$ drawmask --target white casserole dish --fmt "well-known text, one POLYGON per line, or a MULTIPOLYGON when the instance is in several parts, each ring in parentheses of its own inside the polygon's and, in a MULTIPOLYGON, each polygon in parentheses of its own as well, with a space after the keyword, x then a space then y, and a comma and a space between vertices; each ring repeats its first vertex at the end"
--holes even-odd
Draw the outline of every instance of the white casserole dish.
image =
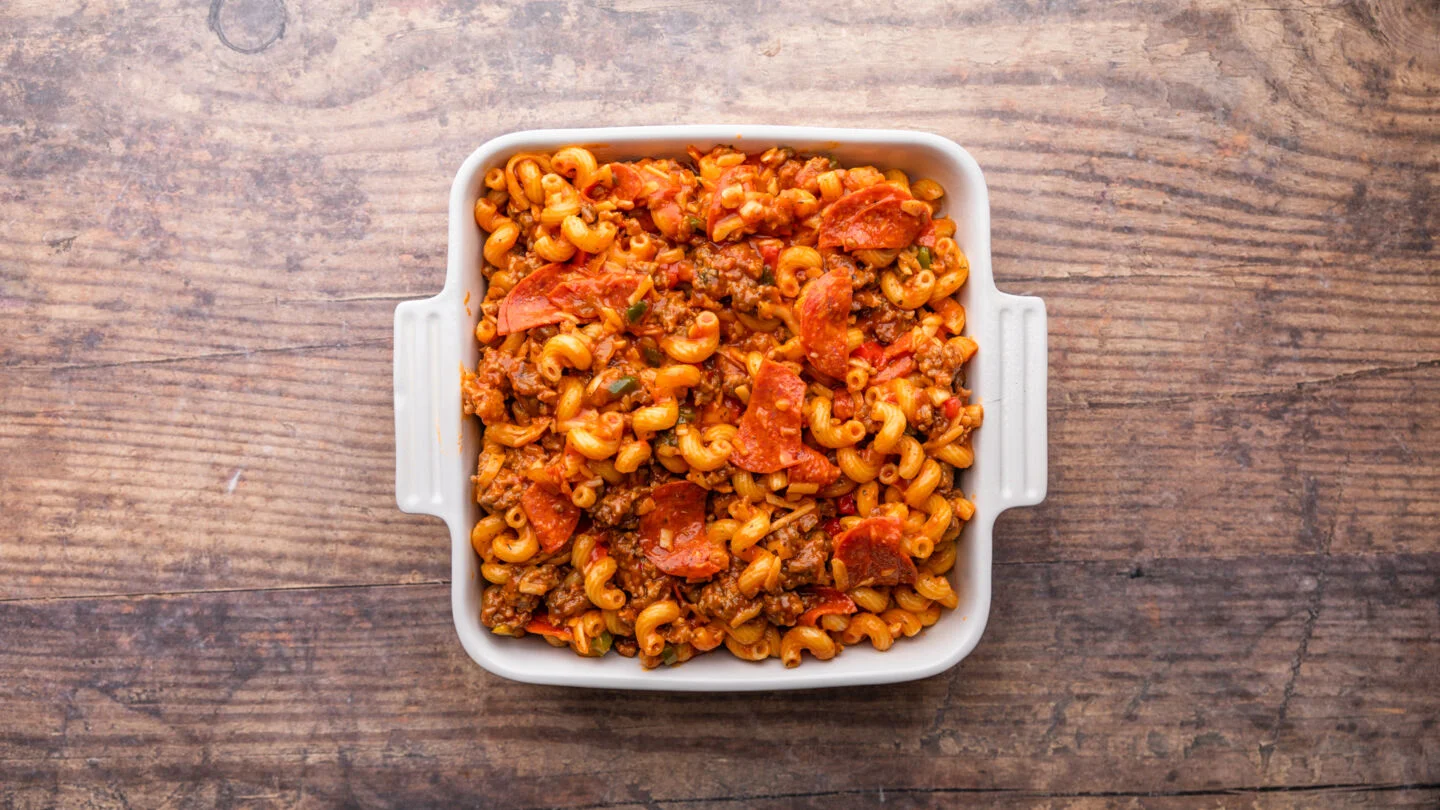
POLYGON ((453 615, 461 643, 475 661, 490 672, 514 680, 539 684, 652 690, 731 691, 790 689, 888 683, 924 678, 953 667, 976 646, 987 622, 991 598, 992 525, 1005 509, 1038 504, 1045 497, 1047 472, 1047 318, 1041 299, 1003 294, 995 288, 991 267, 988 193, 980 168, 967 152, 946 138, 921 132, 761 126, 659 126, 517 132, 490 140, 470 155, 457 172, 450 195, 448 268, 443 291, 431 299, 401 303, 396 309, 394 381, 397 503, 403 511, 442 517, 451 533, 453 615), (482 236, 472 213, 486 169, 502 165, 516 151, 550 151, 570 143, 589 146, 602 161, 650 156, 684 157, 686 147, 731 144, 750 152, 785 144, 803 152, 829 152, 846 165, 873 165, 939 181, 947 191, 943 212, 958 223, 955 238, 971 263, 970 279, 958 295, 967 312, 967 332, 981 347, 966 369, 973 400, 985 406, 985 422, 974 438, 975 464, 962 478, 963 490, 977 508, 962 534, 958 559, 949 579, 961 598, 958 609, 945 613, 937 624, 881 653, 864 644, 852 646, 829 662, 806 658, 800 667, 786 670, 776 658, 752 664, 721 653, 700 656, 680 666, 644 671, 637 660, 612 655, 590 660, 536 638, 516 639, 492 635, 479 621, 481 581, 468 534, 479 516, 469 483, 477 462, 480 432, 477 420, 461 415, 460 372, 477 363, 478 345, 473 335, 485 289, 481 269, 482 236))

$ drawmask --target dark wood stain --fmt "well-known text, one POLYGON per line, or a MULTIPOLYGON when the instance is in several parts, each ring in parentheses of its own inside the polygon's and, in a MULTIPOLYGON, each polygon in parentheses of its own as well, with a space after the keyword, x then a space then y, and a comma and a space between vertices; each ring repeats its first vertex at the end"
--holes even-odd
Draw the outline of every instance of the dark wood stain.
POLYGON ((1423 0, 1253 5, 1224 0, 823 4, 813 7, 648 0, 417 3, 127 0, 116 6, 32 3, 0 7, 0 699, 0 807, 456 807, 689 810, 867 807, 1434 808, 1440 800, 1435 672, 1440 671, 1440 229, 1440 11, 1423 0), (677 122, 744 122, 924 128, 970 148, 990 179, 996 278, 1005 290, 1044 296, 1051 321, 1051 497, 1042 507, 1004 514, 997 525, 994 611, 981 647, 957 669, 918 684, 793 694, 662 696, 525 687, 486 675, 459 650, 448 611, 448 541, 441 526, 394 510, 390 337, 394 303, 434 293, 444 273, 446 196, 455 166, 484 139, 521 128, 677 122))

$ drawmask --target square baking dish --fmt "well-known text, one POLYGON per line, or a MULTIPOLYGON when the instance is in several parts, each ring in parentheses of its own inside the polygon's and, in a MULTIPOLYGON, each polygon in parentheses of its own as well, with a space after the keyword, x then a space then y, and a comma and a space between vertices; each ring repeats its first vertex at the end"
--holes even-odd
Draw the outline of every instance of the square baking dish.
POLYGON ((1047 472, 1047 331, 1043 301, 998 292, 992 278, 988 192, 979 166, 964 149, 942 137, 922 132, 763 126, 660 126, 524 131, 493 138, 471 154, 458 171, 450 194, 448 265, 444 289, 433 298, 402 303, 395 309, 394 380, 397 503, 403 511, 443 518, 451 535, 453 617, 463 648, 486 670, 509 679, 538 684, 672 691, 752 691, 891 683, 929 677, 953 666, 975 649, 987 622, 991 598, 992 529, 997 516, 1006 509, 1037 504, 1045 497, 1047 472), (485 172, 519 151, 551 151, 570 144, 586 145, 601 161, 645 157, 685 157, 686 148, 730 144, 749 152, 784 144, 802 152, 828 152, 846 165, 872 165, 938 181, 946 190, 942 212, 957 221, 955 239, 970 261, 971 273, 958 298, 968 311, 966 331, 981 347, 967 367, 967 382, 986 417, 974 438, 975 464, 962 475, 963 491, 977 509, 962 533, 951 583, 961 598, 959 607, 913 638, 901 639, 886 653, 856 644, 828 662, 807 657, 799 668, 786 670, 777 658, 752 664, 724 654, 702 655, 680 666, 645 671, 636 660, 613 655, 591 660, 535 640, 493 636, 479 621, 481 580, 468 534, 479 516, 469 483, 478 459, 480 432, 476 419, 461 415, 460 368, 476 366, 479 347, 473 335, 486 285, 481 273, 482 234, 472 216, 485 172))

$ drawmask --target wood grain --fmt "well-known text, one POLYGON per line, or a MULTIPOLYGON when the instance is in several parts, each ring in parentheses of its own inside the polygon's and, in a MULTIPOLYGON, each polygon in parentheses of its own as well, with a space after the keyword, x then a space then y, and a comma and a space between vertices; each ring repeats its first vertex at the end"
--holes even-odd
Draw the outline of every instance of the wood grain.
POLYGON ((1434 807, 1440 787, 1434 689, 1440 536, 1440 11, 1417 0, 1243 4, 1232 0, 741 3, 647 0, 395 3, 261 0, 21 0, 0 6, 0 681, 0 807, 853 807, 934 807, 1434 807), (533 126, 742 122, 917 128, 951 137, 974 153, 990 183, 995 274, 1004 290, 1044 296, 1051 321, 1051 483, 1046 505, 1003 515, 997 527, 996 613, 977 654, 946 676, 895 688, 736 697, 637 696, 522 687, 484 675, 459 651, 449 619, 447 541, 439 524, 395 511, 389 348, 394 303, 438 291, 445 261, 445 199, 454 168, 483 140, 533 126))
POLYGON ((449 576, 448 535, 437 521, 403 515, 395 508, 390 353, 386 345, 373 343, 207 360, 68 370, 62 374, 22 378, 1 411, 0 436, 34 449, 22 474, 0 476, 0 512, 27 516, 21 544, 6 544, 0 559, 8 596, 120 593, 375 582, 438 581, 449 576))
POLYGON ((1254 810, 1312 810, 1324 808, 1433 808, 1440 791, 1397 785, 1375 790, 1357 790, 1352 787, 1340 786, 1332 788, 1287 790, 1274 792, 1238 790, 1168 795, 1158 793, 1130 794, 1111 792, 1094 795, 1062 795, 1029 793, 1020 791, 955 790, 895 791, 780 793, 761 799, 713 800, 589 805, 596 810, 646 810, 657 806, 679 810, 715 810, 740 806, 757 810, 822 810, 835 807, 882 807, 903 810, 975 805, 1006 810, 1041 808, 1048 810, 1187 810, 1239 805, 1254 810))
POLYGON ((1363 785, 1436 790, 1434 696, 1409 687, 1440 667, 1440 555, 1167 561, 1139 570, 1107 562, 1002 566, 997 577, 994 620, 977 654, 944 676, 888 688, 724 696, 655 695, 533 687, 502 681, 475 668, 456 644, 445 587, 433 585, 240 592, 133 598, 37 600, 0 604, 8 644, 0 653, 0 705, 14 721, 0 730, 0 802, 32 788, 54 788, 65 803, 106 795, 138 805, 301 806, 353 802, 421 806, 444 802, 500 807, 589 807, 686 803, 747 804, 746 796, 796 793, 865 805, 882 789, 936 804, 950 791, 1018 801, 1026 791, 1063 800, 1156 793, 1182 799, 1305 785, 1353 786, 1320 792, 1328 803, 1363 785), (1356 757, 1355 750, 1384 744, 1387 757, 1356 757))
MULTIPOLYGON (((395 511, 389 353, 383 345, 365 345, 17 375, 0 408, 0 440, 28 448, 25 456, 0 460, 25 467, 0 478, 0 512, 20 516, 25 543, 0 545, 0 581, 7 598, 378 582, 438 581, 448 577, 448 537, 439 523, 395 511)), ((1171 400, 1052 408, 1050 500, 1039 508, 1001 516, 995 558, 1003 562, 1116 559, 1142 564, 1153 558, 1319 553, 1325 545, 1344 553, 1440 552, 1440 408, 1440 375, 1430 368, 1364 375, 1248 396, 1178 396, 1171 400)))
POLYGON ((795 21, 784 9, 756 8, 745 25, 697 5, 528 3, 472 9, 307 8, 286 19, 286 35, 259 54, 238 54, 220 44, 198 8, 179 13, 159 3, 126 3, 124 15, 94 7, 51 26, 44 10, 12 12, 11 80, 4 104, 20 118, 3 168, 25 184, 5 204, 8 303, 26 340, 2 356, 9 366, 46 368, 77 362, 117 362, 383 337, 383 318, 351 325, 345 307, 266 307, 275 302, 414 295, 436 288, 443 255, 445 188, 462 157, 489 135, 526 126, 700 120, 909 125, 941 132, 972 148, 992 179, 998 273, 1050 298, 1057 317, 1057 380, 1084 387, 1071 395, 1108 398, 1204 385, 1232 391, 1440 358, 1433 269, 1436 74, 1400 51, 1353 10, 1302 6, 1289 11, 1239 10, 1221 3, 1146 7, 1082 2, 1037 18, 1025 3, 966 4, 943 13, 923 6, 881 13, 855 2, 795 21), (808 69, 832 47, 869 54, 837 61, 821 75, 808 69), (878 47, 913 58, 906 71, 884 71, 878 47), (646 81, 669 53, 688 57, 660 81, 646 81), (937 35, 964 45, 965 57, 926 44, 937 35), (777 115, 775 98, 806 99, 803 109, 777 115), (734 94, 709 93, 710 76, 723 76, 734 94), (523 93, 535 81, 564 93, 523 93), (520 47, 527 30, 546 47, 520 47), (617 87, 642 104, 614 102, 617 87))
POLYGON ((1104 404, 1051 406, 1050 492, 1054 495, 1036 509, 1004 514, 997 524, 996 555, 1002 561, 1128 557, 1140 562, 1151 556, 1217 556, 1257 553, 1363 553, 1440 550, 1440 427, 1440 368, 1431 367, 1359 374, 1238 395, 1198 392, 1104 404))

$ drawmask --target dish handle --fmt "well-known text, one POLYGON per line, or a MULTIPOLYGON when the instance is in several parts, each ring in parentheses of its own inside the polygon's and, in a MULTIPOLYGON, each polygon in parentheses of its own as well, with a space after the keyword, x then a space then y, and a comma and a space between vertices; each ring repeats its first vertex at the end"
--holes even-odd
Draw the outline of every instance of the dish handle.
POLYGON ((448 507, 445 482, 447 455, 459 456, 460 426, 448 424, 458 409, 442 406, 447 402, 459 402, 460 364, 453 337, 458 328, 454 303, 446 293, 431 298, 401 303, 395 310, 394 353, 394 391, 397 505, 404 512, 444 517, 448 507))
MULTIPOLYGON (((1036 505, 1043 501, 1047 492, 1048 440, 1047 398, 1048 394, 1047 317, 1043 299, 1001 293, 999 300, 999 326, 1002 357, 1000 390, 1005 406, 994 410, 1005 448, 999 479, 1001 509, 1036 505)), ((985 424, 990 426, 992 415, 987 409, 985 424)))

